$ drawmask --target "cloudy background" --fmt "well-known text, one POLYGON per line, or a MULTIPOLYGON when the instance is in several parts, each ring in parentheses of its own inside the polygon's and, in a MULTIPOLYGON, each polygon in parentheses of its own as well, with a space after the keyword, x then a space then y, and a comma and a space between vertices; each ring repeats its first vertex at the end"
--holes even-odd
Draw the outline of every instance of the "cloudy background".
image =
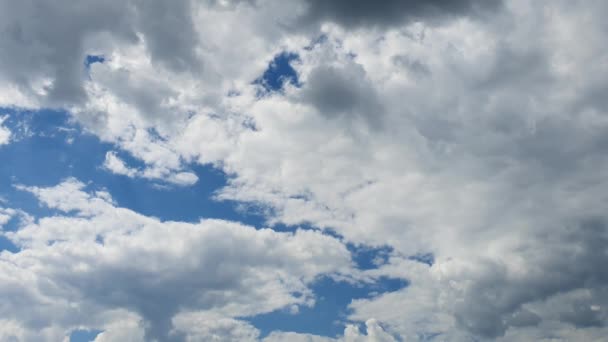
POLYGON ((606 1, 538 0, 334 0, 18 1, 0 0, 0 341, 377 341, 605 341, 608 331, 608 78, 608 30, 606 1))

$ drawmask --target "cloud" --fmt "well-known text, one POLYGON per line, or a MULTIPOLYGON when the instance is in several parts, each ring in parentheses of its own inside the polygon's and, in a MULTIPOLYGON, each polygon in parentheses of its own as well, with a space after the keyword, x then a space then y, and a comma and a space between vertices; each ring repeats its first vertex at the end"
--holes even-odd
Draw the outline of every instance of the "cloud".
POLYGON ((3 145, 7 144, 10 142, 12 133, 11 133, 10 129, 4 126, 3 123, 7 120, 8 116, 0 116, 0 146, 3 145))
POLYGON ((186 341, 211 341, 276 342, 282 341, 305 342, 396 342, 395 338, 385 331, 375 319, 365 321, 366 333, 362 333, 358 326, 350 324, 346 326, 343 335, 333 338, 310 334, 278 331, 274 331, 264 338, 260 338, 260 331, 245 321, 215 315, 208 313, 186 313, 175 316, 174 323, 175 329, 174 334, 183 334, 186 341))
POLYGON ((607 280, 599 266, 606 259, 604 241, 608 236, 605 222, 595 220, 586 220, 561 227, 554 227, 554 235, 531 236, 527 238, 527 245, 513 255, 517 260, 506 261, 500 258, 477 260, 446 260, 436 264, 426 270, 422 267, 412 268, 411 261, 395 259, 373 273, 397 275, 410 279, 410 286, 400 291, 384 294, 375 298, 352 301, 351 307, 354 311, 353 320, 373 316, 398 330, 401 336, 415 339, 440 333, 453 339, 460 338, 464 330, 484 338, 511 341, 548 338, 555 334, 550 327, 566 331, 572 326, 580 331, 581 336, 592 336, 596 332, 592 328, 604 328, 607 280), (393 316, 398 311, 400 316, 393 316))
POLYGON ((15 84, 22 91, 51 105, 71 105, 86 100, 87 95, 84 89, 84 59, 90 51, 143 41, 150 56, 166 67, 178 70, 186 69, 195 70, 199 62, 194 51, 196 40, 194 27, 191 19, 189 1, 172 2, 170 6, 160 2, 143 4, 139 1, 111 1, 102 3, 87 1, 74 6, 66 4, 43 5, 30 1, 23 2, 16 6, 4 0, 0 5, 3 9, 2 28, 6 33, 0 41, 3 50, 8 52, 0 59, 3 71, 1 76, 4 81, 15 84), (25 23, 17 18, 38 18, 25 23))
POLYGON ((181 333, 186 335, 185 341, 233 341, 254 342, 259 340, 259 330, 246 322, 230 318, 219 316, 207 313, 186 313, 178 316, 174 318, 175 334, 181 333))
POLYGON ((350 324, 346 326, 343 336, 336 338, 330 338, 309 334, 302 334, 290 332, 273 332, 262 341, 267 342, 291 341, 298 342, 364 342, 396 342, 395 338, 385 331, 375 319, 370 319, 365 322, 366 332, 368 333, 362 333, 358 326, 350 324))
POLYGON ((315 107, 321 114, 330 118, 345 116, 361 116, 374 127, 379 127, 384 110, 370 81, 366 78, 365 71, 361 66, 354 63, 338 68, 321 65, 312 70, 308 76, 306 83, 302 92, 302 101, 315 107))
POLYGON ((361 333, 358 327, 351 325, 346 328, 344 335, 344 340, 356 342, 357 341, 366 341, 389 342, 396 342, 395 338, 386 332, 384 330, 375 319, 370 319, 365 322, 367 333, 366 335, 361 333))
POLYGON ((135 169, 131 168, 126 165, 124 161, 117 156, 115 152, 110 151, 106 153, 106 154, 103 166, 107 169, 113 173, 130 177, 134 177, 139 172, 135 169))
POLYGON ((125 162, 117 156, 116 152, 110 151, 106 153, 105 159, 102 167, 115 174, 122 175, 132 178, 139 177, 148 179, 157 180, 180 186, 189 186, 194 184, 198 181, 198 177, 193 172, 182 172, 152 167, 141 170, 127 166, 125 162))
POLYGON ((145 341, 145 336, 144 331, 142 328, 141 320, 136 315, 130 314, 125 314, 121 313, 116 319, 104 326, 104 331, 97 335, 94 342, 111 342, 115 341, 136 342, 145 341))
POLYGON ((177 71, 195 71, 201 66, 196 53, 196 47, 198 43, 198 37, 190 14, 194 7, 189 0, 181 0, 168 3, 161 1, 134 1, 138 10, 136 14, 136 21, 145 38, 145 43, 152 57, 168 67, 177 71))
POLYGON ((308 11, 305 17, 307 21, 333 21, 348 28, 364 28, 376 26, 382 27, 403 25, 408 22, 419 21, 430 23, 436 23, 447 18, 465 16, 477 16, 483 11, 496 10, 503 1, 497 0, 486 1, 466 0, 434 0, 430 1, 412 0, 403 1, 397 0, 384 1, 380 3, 367 0, 348 1, 344 0, 330 2, 319 0, 307 0, 308 11))
MULTIPOLYGON (((124 314, 139 317, 147 340, 178 338, 171 334, 174 316, 178 330, 183 325, 180 313, 207 310, 228 319, 268 312, 294 304, 309 305, 315 300, 307 286, 319 275, 347 271, 350 266, 350 256, 345 246, 338 240, 314 231, 298 231, 294 233, 278 233, 268 229, 257 230, 251 227, 220 220, 203 220, 199 223, 163 222, 116 206, 106 192, 86 192, 84 184, 74 179, 69 179, 57 186, 48 188, 19 187, 32 193, 46 206, 61 211, 58 215, 40 218, 4 235, 23 250, 17 253, 1 253, 1 263, 3 279, 0 291, 7 299, 0 308, 2 315, 17 322, 28 331, 35 331, 44 327, 54 327, 57 335, 74 327, 83 326, 105 330, 106 326, 112 328, 98 338, 102 340, 122 333, 116 330, 124 314)), ((225 325, 220 319, 217 326, 211 326, 200 334, 209 334, 225 325)))
POLYGON ((7 51, 0 60, 3 69, 2 78, 5 82, 14 83, 19 89, 36 98, 42 94, 47 95, 52 102, 59 103, 83 100, 85 95, 81 85, 82 61, 84 61, 86 40, 97 32, 105 30, 119 39, 136 40, 136 35, 128 23, 129 9, 126 4, 110 3, 96 3, 91 1, 74 6, 66 7, 43 5, 28 1, 15 6, 4 0, 0 5, 3 9, 2 22, 2 30, 7 33, 0 42, 3 51, 7 51), (40 18, 24 23, 18 19, 27 17, 40 18), (115 24, 109 25, 110 17, 115 24))
POLYGON ((13 209, 0 207, 0 228, 10 221, 9 220, 17 214, 17 212, 13 209))
MULTIPOLYGON (((569 52, 562 41, 552 41, 535 48, 522 38, 539 31, 551 32, 557 24, 549 19, 512 28, 504 17, 499 17, 497 26, 506 25, 514 30, 503 40, 495 36, 496 27, 465 21, 437 28, 410 26, 408 34, 388 33, 380 39, 372 33, 344 34, 336 30, 336 40, 329 39, 299 53, 301 62, 298 66, 304 85, 283 97, 276 96, 259 100, 247 110, 256 120, 258 130, 243 133, 234 158, 227 158, 229 170, 239 170, 230 186, 221 193, 221 197, 272 205, 275 220, 292 224, 307 222, 334 229, 351 241, 391 245, 404 256, 431 251, 439 260, 429 273, 423 268, 401 275, 413 282, 407 289, 372 300, 354 302, 352 320, 363 321, 372 316, 412 340, 439 334, 461 339, 473 334, 484 338, 512 340, 548 337, 555 326, 561 336, 573 336, 569 328, 576 326, 582 336, 595 336, 604 323, 602 293, 606 285, 597 271, 595 277, 581 273, 581 264, 596 270, 603 255, 569 254, 576 250, 597 250, 604 254, 606 248, 584 247, 586 238, 571 235, 574 230, 603 241, 604 229, 586 230, 589 219, 601 228, 606 217, 598 203, 606 199, 602 192, 607 183, 595 171, 606 164, 602 151, 605 122, 599 113, 578 104, 570 77, 591 71, 586 68, 570 70, 576 57, 556 62, 569 52), (383 130, 372 132, 364 125, 349 125, 318 113, 318 102, 296 100, 317 70, 328 70, 327 64, 345 66, 354 53, 385 109, 383 130), (429 73, 425 76, 407 74, 391 57, 407 54, 414 60, 425 60, 429 73), (579 291, 589 296, 566 305, 566 299, 579 291), (555 311, 540 306, 545 300, 555 301, 555 311), (574 97, 555 97, 548 88, 574 97), (560 237, 548 246, 547 236, 560 237), (581 113, 585 117, 571 116, 571 110, 581 113)), ((570 8, 555 7, 560 21, 583 14, 568 13, 570 8)), ((511 13, 516 19, 531 9, 511 4, 511 13)), ((584 55, 592 60, 606 52, 588 47, 584 55)), ((330 71, 323 72, 332 82, 340 78, 330 71)), ((342 108, 324 110, 339 117, 342 108)), ((357 96, 345 96, 356 103, 357 96)), ((602 34, 599 28, 591 36, 602 34)), ((343 82, 330 88, 339 89, 343 82)))

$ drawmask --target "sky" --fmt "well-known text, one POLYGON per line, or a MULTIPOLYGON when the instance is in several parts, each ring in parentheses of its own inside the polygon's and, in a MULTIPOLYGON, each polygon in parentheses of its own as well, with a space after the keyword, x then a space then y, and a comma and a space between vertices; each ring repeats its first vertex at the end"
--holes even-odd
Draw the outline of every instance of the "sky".
POLYGON ((297 342, 498 341, 604 341, 608 333, 608 182, 604 171, 608 165, 608 48, 607 2, 598 0, 198 0, 0 1, 0 342, 30 341, 97 342, 293 341, 297 342))

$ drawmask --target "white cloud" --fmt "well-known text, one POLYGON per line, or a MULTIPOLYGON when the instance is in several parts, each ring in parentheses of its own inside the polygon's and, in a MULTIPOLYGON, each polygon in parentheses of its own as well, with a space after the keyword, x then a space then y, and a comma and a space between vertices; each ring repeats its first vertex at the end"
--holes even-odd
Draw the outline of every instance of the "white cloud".
POLYGON ((4 208, 0 207, 0 228, 2 228, 2 226, 9 222, 9 221, 15 214, 16 213, 15 210, 8 208, 4 208))
POLYGON ((131 168, 126 165, 124 161, 117 156, 115 152, 110 151, 106 153, 106 154, 103 166, 105 168, 113 173, 130 177, 133 177, 139 172, 135 169, 131 168))
MULTIPOLYGON (((148 339, 168 337, 174 315, 195 310, 212 310, 213 314, 227 317, 248 316, 294 305, 312 305, 315 297, 307 287, 318 275, 349 271, 351 255, 340 241, 317 232, 300 230, 294 233, 278 233, 268 229, 257 230, 251 227, 220 220, 204 220, 199 223, 163 222, 114 205, 106 192, 84 192, 85 185, 71 178, 57 186, 49 188, 19 187, 37 196, 42 203, 66 214, 39 218, 14 232, 6 232, 6 236, 24 250, 17 253, 3 252, 0 257, 2 276, 0 291, 7 300, 0 307, 3 316, 18 322, 29 332, 48 325, 64 333, 73 327, 85 326, 109 331, 99 339, 128 334, 119 327, 125 312, 140 318, 148 339)), ((134 330, 129 336, 138 335, 134 330)))
POLYGON ((258 341, 259 335, 259 331, 249 323, 231 318, 219 316, 212 313, 185 313, 175 317, 173 324, 175 327, 173 334, 185 334, 185 340, 189 342, 202 341, 234 341, 253 342, 258 341))
POLYGON ((395 338, 384 330, 375 319, 370 319, 365 322, 366 333, 361 332, 358 326, 350 324, 346 326, 343 336, 336 338, 330 338, 316 335, 287 332, 272 332, 270 335, 263 339, 264 342, 278 342, 282 341, 305 342, 379 342, 396 342, 395 338))
POLYGON ((132 178, 137 177, 141 177, 154 180, 160 180, 169 183, 182 186, 187 186, 195 184, 198 180, 198 178, 193 172, 182 172, 170 170, 154 168, 147 168, 143 170, 140 170, 127 166, 125 162, 117 156, 116 152, 110 151, 106 153, 106 154, 103 166, 106 170, 119 175, 123 175, 132 178))
POLYGON ((375 319, 371 319, 366 321, 365 325, 366 325, 367 334, 362 334, 357 326, 351 325, 347 326, 344 335, 344 340, 350 342, 360 342, 370 341, 377 342, 394 342, 396 341, 394 337, 384 331, 384 330, 378 323, 375 319))
POLYGON ((116 341, 137 342, 145 341, 144 330, 142 327, 141 320, 137 315, 121 313, 117 317, 113 317, 114 319, 109 323, 104 326, 104 330, 95 338, 94 342, 112 342, 116 341))
POLYGON ((10 142, 12 133, 11 132, 9 128, 3 125, 3 124, 8 118, 8 116, 0 116, 0 146, 3 145, 7 144, 10 142))

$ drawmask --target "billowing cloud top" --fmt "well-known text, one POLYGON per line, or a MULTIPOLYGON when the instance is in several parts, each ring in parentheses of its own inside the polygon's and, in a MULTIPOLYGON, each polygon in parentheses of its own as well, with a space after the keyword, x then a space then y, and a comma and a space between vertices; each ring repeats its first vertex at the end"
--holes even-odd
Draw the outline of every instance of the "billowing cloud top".
POLYGON ((77 332, 96 331, 94 341, 486 341, 603 341, 608 334, 608 245, 607 114, 608 29, 604 17, 608 4, 601 1, 532 0, 332 1, 228 0, 30 1, 0 0, 0 159, 8 161, 0 169, 0 341, 77 341, 77 332), (311 314, 331 297, 336 304, 347 296, 335 317, 311 314), (66 120, 57 124, 52 115, 65 115, 66 120))

